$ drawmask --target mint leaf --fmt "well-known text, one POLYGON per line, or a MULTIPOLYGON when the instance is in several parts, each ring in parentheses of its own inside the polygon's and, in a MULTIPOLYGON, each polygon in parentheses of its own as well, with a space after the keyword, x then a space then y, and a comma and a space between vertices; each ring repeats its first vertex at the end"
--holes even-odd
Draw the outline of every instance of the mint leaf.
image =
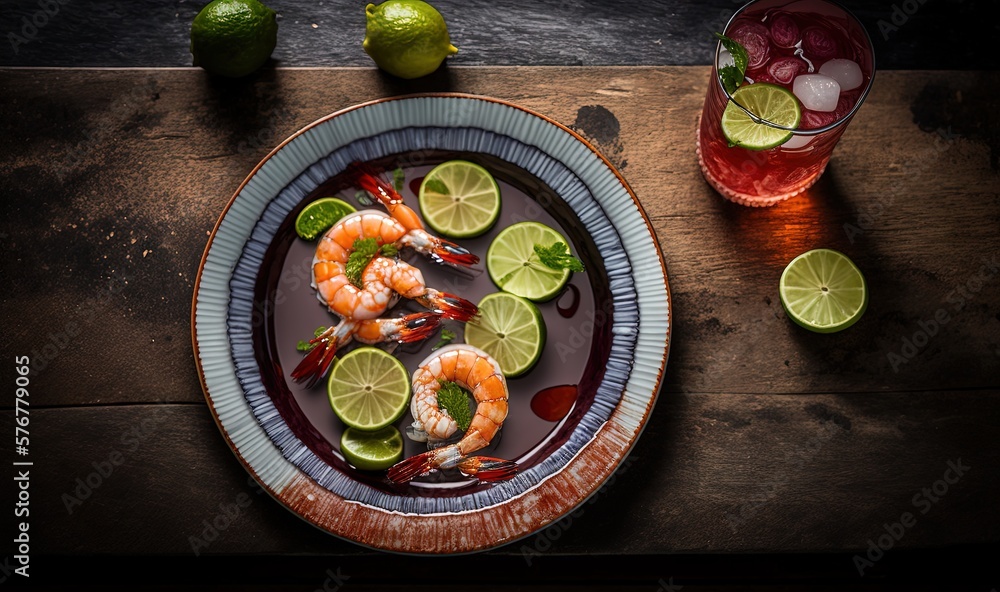
POLYGON ((379 248, 377 240, 373 237, 361 239, 356 239, 352 245, 352 251, 345 266, 345 272, 350 282, 358 288, 362 288, 362 276, 365 269, 378 252, 379 248))
POLYGON ((571 255, 567 244, 562 242, 557 242, 548 247, 538 244, 534 244, 534 251, 539 257, 543 265, 556 270, 568 269, 574 272, 583 272, 584 268, 583 263, 577 258, 571 255))
POLYGON ((439 380, 441 386, 437 394, 437 400, 439 408, 447 412, 449 416, 455 420, 460 430, 466 431, 471 423, 471 412, 469 406, 470 394, 456 383, 451 381, 439 380))
POLYGON ((436 350, 452 342, 456 338, 456 334, 454 332, 447 329, 442 329, 440 336, 440 341, 436 345, 431 348, 431 352, 432 351, 436 350))
POLYGON ((397 192, 401 192, 405 185, 405 172, 400 168, 398 168, 393 171, 393 186, 397 192))
POLYGON ((728 65, 718 69, 718 73, 724 88, 725 88, 730 95, 737 89, 742 82, 745 75, 739 71, 734 65, 728 65))
POLYGON ((449 195, 450 192, 447 186, 444 182, 437 178, 433 178, 425 183, 426 189, 428 191, 444 195, 449 195))
MULTIPOLYGON (((300 352, 307 352, 314 348, 319 343, 314 343, 309 341, 299 340, 296 346, 296 350, 300 352)), ((322 334, 327 331, 328 327, 320 326, 314 331, 314 337, 318 338, 322 334)))
POLYGON ((748 54, 745 48, 737 42, 719 33, 713 33, 721 42, 724 47, 732 56, 734 60, 734 65, 728 65, 718 69, 719 75, 725 89, 730 95, 737 89, 744 79, 749 60, 748 54))

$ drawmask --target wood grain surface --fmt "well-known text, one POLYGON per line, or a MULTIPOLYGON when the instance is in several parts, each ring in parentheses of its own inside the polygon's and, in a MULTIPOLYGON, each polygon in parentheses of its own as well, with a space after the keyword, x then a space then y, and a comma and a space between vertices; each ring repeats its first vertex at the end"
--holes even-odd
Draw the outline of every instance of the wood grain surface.
MULTIPOLYGON (((588 137, 625 175, 651 219, 666 259, 675 310, 674 338, 663 391, 644 435, 614 481, 568 523, 493 552, 493 556, 639 555, 676 553, 862 551, 905 511, 917 513, 917 522, 897 545, 901 550, 1000 542, 994 502, 1000 496, 999 451, 991 444, 1000 426, 1000 211, 996 72, 880 72, 872 94, 845 134, 822 181, 805 195, 770 210, 747 209, 724 201, 702 181, 694 151, 695 127, 708 80, 706 67, 453 68, 405 85, 372 69, 268 70, 236 83, 213 80, 196 71, 0 70, 0 180, 5 290, 0 300, 4 356, 32 355, 37 371, 32 378, 32 433, 36 455, 38 554, 191 554, 191 538, 238 498, 253 500, 202 553, 206 555, 303 553, 348 558, 372 553, 313 530, 253 488, 211 421, 193 365, 189 318, 192 285, 208 234, 240 181, 282 138, 323 115, 362 101, 409 92, 454 90, 496 96, 545 113, 588 137), (871 293, 870 309, 856 326, 838 335, 813 335, 788 322, 777 298, 777 276, 794 255, 819 246, 844 250, 865 272, 871 293), (959 461, 972 468, 921 515, 913 499, 959 461), (123 461, 78 506, 66 498, 115 451, 123 461), (937 328, 924 344, 919 335, 937 317, 937 328)), ((13 424, 8 398, 0 403, 4 426, 13 424)))
MULTIPOLYGON (((507 2, 492 0, 437 0, 431 3, 444 15, 453 42, 460 52, 448 61, 454 65, 709 65, 714 43, 710 32, 720 30, 744 0, 652 0, 624 3, 607 0, 542 0, 535 2, 507 2)), ((191 22, 207 1, 111 0, 50 0, 58 3, 40 16, 39 0, 7 0, 0 14, 0 32, 5 36, 0 49, 0 66, 73 66, 142 67, 191 66, 189 41, 191 22)), ((995 69, 991 40, 998 34, 998 22, 990 13, 995 4, 989 0, 881 1, 847 0, 843 3, 859 18, 871 35, 880 69, 995 69)), ((366 2, 342 0, 272 0, 264 3, 278 11, 278 43, 273 55, 274 64, 284 66, 368 66, 372 63, 363 50, 366 2)))

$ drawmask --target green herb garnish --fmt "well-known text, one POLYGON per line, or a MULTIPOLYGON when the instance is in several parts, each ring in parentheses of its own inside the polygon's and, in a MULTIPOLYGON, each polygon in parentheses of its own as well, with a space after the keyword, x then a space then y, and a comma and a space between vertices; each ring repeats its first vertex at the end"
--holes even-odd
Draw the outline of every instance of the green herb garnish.
POLYGON ((398 168, 393 171, 393 186, 397 192, 401 192, 405 185, 405 174, 402 168, 398 168))
POLYGON ((437 394, 437 400, 439 408, 447 412, 449 416, 453 418, 458 425, 459 429, 463 431, 467 430, 471 422, 471 414, 469 406, 470 394, 464 389, 456 383, 451 381, 439 380, 441 386, 437 394))
POLYGON ((584 268, 583 263, 577 258, 571 255, 567 244, 562 242, 557 242, 548 247, 538 244, 534 244, 534 250, 544 265, 552 269, 559 270, 568 269, 574 272, 583 272, 584 268))
POLYGON ((368 206, 373 205, 374 202, 367 192, 362 190, 360 190, 355 193, 355 198, 358 203, 363 206, 368 206))
MULTIPOLYGON (((302 352, 307 352, 314 348, 319 343, 314 343, 307 341, 299 340, 296 346, 296 350, 302 352)), ((328 330, 328 328, 323 326, 319 326, 314 332, 314 337, 318 337, 328 330)))
POLYGON ((365 269, 378 252, 379 248, 377 240, 372 237, 355 240, 352 246, 352 250, 345 267, 345 272, 350 282, 358 288, 362 288, 362 276, 365 269))
POLYGON ((450 195, 449 190, 447 186, 443 181, 438 178, 433 178, 426 182, 426 190, 443 195, 450 195))
POLYGON ((387 257, 394 257, 398 251, 397 247, 390 243, 380 246, 374 237, 360 239, 356 239, 352 245, 352 251, 345 266, 345 272, 350 282, 358 288, 362 288, 362 276, 365 269, 375 256, 380 254, 387 257))
POLYGON ((748 64, 748 54, 745 48, 737 42, 719 33, 713 33, 732 56, 734 60, 734 65, 728 65, 718 68, 718 73, 724 87, 729 94, 732 94, 743 82, 748 64))
POLYGON ((454 332, 447 329, 442 329, 439 342, 431 348, 432 351, 436 350, 452 342, 456 338, 456 334, 454 332))

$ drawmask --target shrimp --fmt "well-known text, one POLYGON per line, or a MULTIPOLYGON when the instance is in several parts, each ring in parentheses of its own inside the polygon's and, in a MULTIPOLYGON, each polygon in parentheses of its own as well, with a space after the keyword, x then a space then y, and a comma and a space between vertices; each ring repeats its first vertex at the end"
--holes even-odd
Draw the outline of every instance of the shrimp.
POLYGON ((438 407, 437 396, 442 381, 453 381, 470 391, 478 404, 468 429, 459 441, 403 460, 389 469, 387 475, 394 483, 404 483, 431 470, 455 467, 484 481, 495 481, 509 478, 517 472, 517 463, 500 459, 470 455, 488 445, 501 427, 508 411, 508 395, 507 386, 498 363, 486 353, 469 345, 460 344, 443 348, 425 360, 414 373, 412 378, 413 394, 411 401, 411 413, 426 435, 433 439, 446 439, 458 430, 458 425, 446 412, 438 407))
POLYGON ((321 238, 313 259, 313 285, 317 291, 317 297, 333 312, 345 319, 364 320, 378 318, 393 302, 393 296, 397 293, 416 301, 448 318, 466 321, 474 317, 478 310, 473 303, 453 295, 427 288, 418 269, 408 264, 383 257, 376 257, 366 268, 362 275, 362 288, 351 283, 346 274, 346 265, 356 240, 374 237, 379 247, 390 243, 400 248, 410 246, 421 252, 445 260, 458 260, 450 247, 442 246, 445 242, 422 231, 409 231, 395 219, 377 211, 367 210, 350 215, 336 224, 321 238))
POLYGON ((397 318, 387 318, 356 321, 342 320, 338 325, 331 327, 310 341, 314 346, 290 374, 297 383, 307 378, 306 387, 311 388, 326 372, 336 357, 336 352, 353 339, 366 344, 374 344, 393 340, 402 343, 407 343, 427 339, 440 325, 440 315, 427 312, 420 312, 397 318))
POLYGON ((347 168, 347 173, 354 184, 370 194, 384 206, 392 217, 401 223, 410 233, 418 251, 426 247, 424 243, 433 243, 436 248, 428 254, 435 262, 465 267, 477 264, 480 258, 460 246, 427 233, 421 220, 414 210, 405 204, 402 197, 391 185, 380 178, 374 168, 366 163, 354 161, 347 168))

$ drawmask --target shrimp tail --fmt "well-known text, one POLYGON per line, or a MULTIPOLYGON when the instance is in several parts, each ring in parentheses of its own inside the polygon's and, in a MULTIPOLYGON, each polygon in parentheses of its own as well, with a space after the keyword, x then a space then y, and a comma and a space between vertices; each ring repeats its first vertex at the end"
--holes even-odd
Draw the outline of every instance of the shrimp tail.
POLYGON ((314 346, 292 371, 291 376, 294 382, 305 382, 305 388, 311 388, 326 374, 336 357, 337 348, 335 341, 327 341, 314 346))
POLYGON ((305 382, 305 388, 312 388, 327 372, 336 358, 336 351, 350 340, 355 324, 343 321, 337 325, 331 327, 308 342, 314 345, 296 367, 291 371, 291 378, 296 382, 305 382))
POLYGON ((405 320, 404 326, 395 334, 396 340, 402 343, 408 343, 425 340, 431 336, 439 327, 441 315, 436 313, 428 312, 410 314, 400 320, 405 320))
POLYGON ((475 265, 480 262, 480 258, 463 247, 449 241, 442 239, 438 239, 431 255, 433 259, 453 266, 468 267, 475 265))
POLYGON ((460 471, 467 475, 474 476, 483 482, 493 482, 506 480, 511 478, 518 472, 518 466, 516 462, 493 457, 479 456, 473 456, 462 459, 457 465, 460 471))
POLYGON ((369 164, 359 161, 354 161, 348 165, 346 171, 349 178, 354 184, 370 194, 386 207, 402 203, 403 198, 392 186, 380 178, 377 171, 369 164))
POLYGON ((474 303, 452 294, 428 288, 424 295, 414 298, 417 302, 447 318, 467 322, 478 315, 478 308, 474 303))
POLYGON ((388 479, 396 484, 404 484, 421 475, 435 468, 434 463, 434 451, 432 450, 405 459, 397 463, 388 469, 387 474, 388 479))

